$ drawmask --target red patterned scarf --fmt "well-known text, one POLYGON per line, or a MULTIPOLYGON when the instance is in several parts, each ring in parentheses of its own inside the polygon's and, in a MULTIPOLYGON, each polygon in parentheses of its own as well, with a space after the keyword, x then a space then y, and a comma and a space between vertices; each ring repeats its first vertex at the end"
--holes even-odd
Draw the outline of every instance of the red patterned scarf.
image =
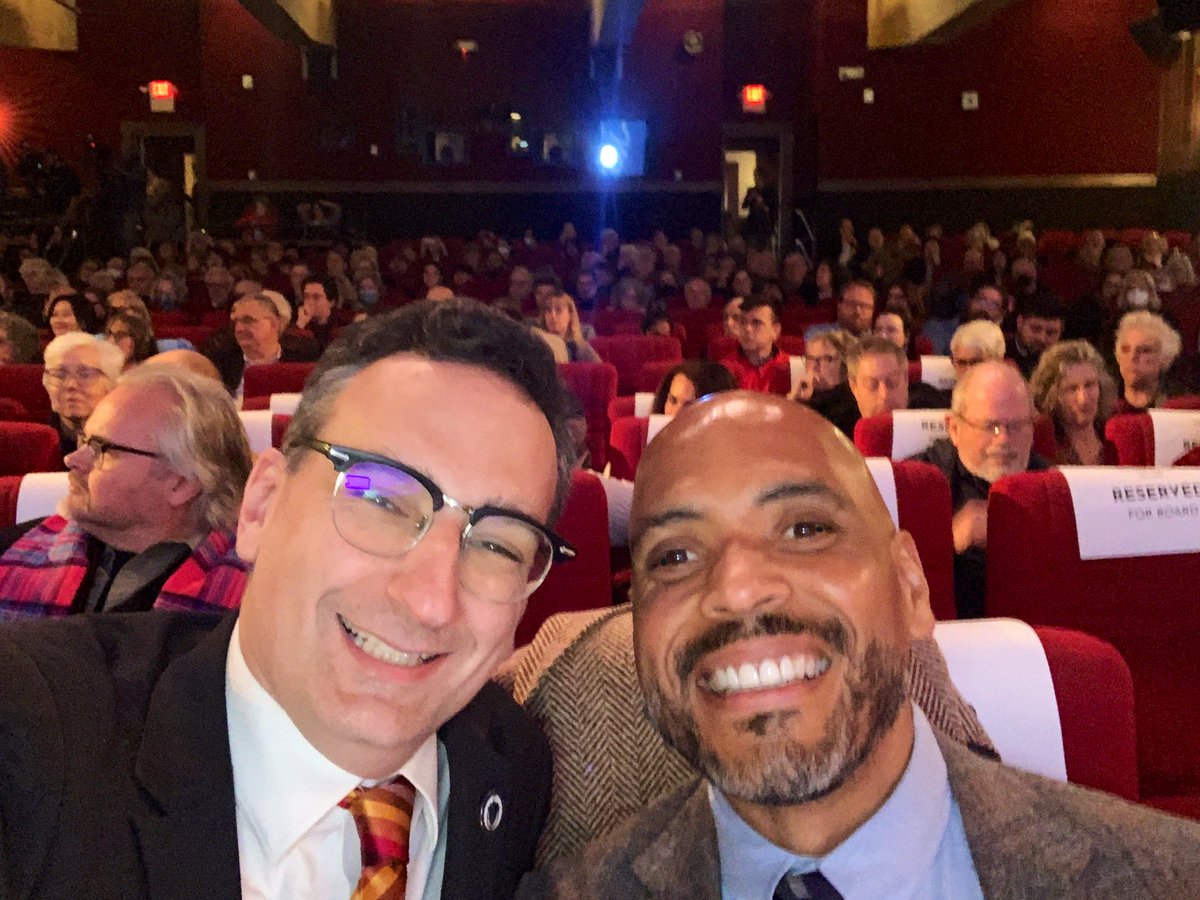
MULTIPOLYGON (((0 558, 0 620, 67 615, 88 571, 87 536, 77 525, 60 516, 50 516, 17 540, 0 558)), ((191 555, 168 578, 154 604, 155 609, 220 612, 239 606, 249 569, 235 553, 233 532, 213 531, 200 542, 191 555)))

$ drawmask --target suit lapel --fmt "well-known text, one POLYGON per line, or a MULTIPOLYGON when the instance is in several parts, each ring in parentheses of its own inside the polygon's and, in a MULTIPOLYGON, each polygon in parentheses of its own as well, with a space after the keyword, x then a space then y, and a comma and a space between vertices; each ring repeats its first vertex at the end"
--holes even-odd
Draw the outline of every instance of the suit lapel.
POLYGON ((482 806, 494 793, 506 809, 514 809, 519 799, 513 797, 509 766, 513 764, 496 749, 487 707, 478 697, 439 731, 439 737, 446 749, 450 774, 450 793, 447 820, 447 839, 442 891, 442 898, 481 898, 494 896, 498 872, 505 851, 504 828, 489 832, 482 824, 482 806))
POLYGON ((939 738, 953 793, 960 812, 968 844, 983 893, 986 897, 1021 896, 1068 896, 1078 892, 1079 880, 1094 856, 1094 844, 1087 827, 1071 827, 1063 809, 1052 792, 1040 791, 1020 772, 981 758, 961 746, 939 738))
POLYGON ((226 655, 235 617, 231 615, 191 650, 166 667, 150 698, 141 745, 135 766, 135 778, 147 794, 133 817, 133 825, 144 862, 150 897, 240 898, 240 878, 232 768, 230 759, 225 697, 226 655))
POLYGON ((701 780, 684 798, 669 827, 631 860, 631 869, 642 882, 650 896, 664 900, 671 898, 688 898, 692 900, 720 900, 719 853, 716 838, 716 827, 709 802, 707 783, 701 780))

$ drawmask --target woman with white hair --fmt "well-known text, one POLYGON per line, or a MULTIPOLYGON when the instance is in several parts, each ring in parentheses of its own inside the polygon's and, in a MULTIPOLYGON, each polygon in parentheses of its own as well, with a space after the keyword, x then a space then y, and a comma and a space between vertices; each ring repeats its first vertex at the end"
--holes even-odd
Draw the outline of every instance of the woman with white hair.
POLYGON ((959 326, 950 338, 950 353, 952 364, 959 378, 971 367, 985 361, 1004 359, 1006 347, 1004 335, 999 326, 989 320, 976 319, 959 326))
POLYGON ((125 354, 114 344, 101 341, 86 333, 76 331, 66 333, 52 340, 43 351, 44 365, 43 384, 49 396, 52 412, 50 424, 58 430, 64 455, 75 450, 82 427, 99 402, 113 387, 125 364, 125 354))
POLYGON ((1162 401, 1173 391, 1168 388, 1167 373, 1181 351, 1180 334, 1159 315, 1145 310, 1137 310, 1124 314, 1116 329, 1114 350, 1119 376, 1120 395, 1116 407, 1116 412, 1137 412, 1161 405, 1162 401))

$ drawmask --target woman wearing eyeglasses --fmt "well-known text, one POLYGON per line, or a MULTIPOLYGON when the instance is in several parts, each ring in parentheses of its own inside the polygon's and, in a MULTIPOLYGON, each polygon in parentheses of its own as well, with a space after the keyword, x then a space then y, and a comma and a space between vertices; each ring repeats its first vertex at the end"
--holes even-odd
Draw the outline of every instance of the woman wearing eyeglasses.
POLYGON ((116 346, 81 332, 71 332, 55 338, 45 347, 43 384, 48 394, 52 410, 50 423, 58 430, 63 455, 73 452, 77 446, 79 432, 99 401, 112 389, 124 366, 124 355, 116 346))
POLYGON ((131 313, 118 312, 111 315, 105 326, 105 336, 107 341, 120 349, 125 358, 124 369, 129 370, 158 352, 156 341, 148 322, 131 313))

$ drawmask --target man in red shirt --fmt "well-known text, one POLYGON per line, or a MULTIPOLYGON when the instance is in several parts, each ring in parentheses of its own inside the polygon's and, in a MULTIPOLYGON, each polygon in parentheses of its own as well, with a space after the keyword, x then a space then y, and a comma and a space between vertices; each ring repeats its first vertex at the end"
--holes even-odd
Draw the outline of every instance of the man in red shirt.
POLYGON ((776 310, 770 302, 760 297, 752 297, 744 300, 742 307, 742 322, 739 338, 740 346, 736 352, 720 361, 732 372, 739 388, 767 393, 788 395, 791 385, 791 379, 789 355, 778 348, 775 343, 782 330, 776 310))

